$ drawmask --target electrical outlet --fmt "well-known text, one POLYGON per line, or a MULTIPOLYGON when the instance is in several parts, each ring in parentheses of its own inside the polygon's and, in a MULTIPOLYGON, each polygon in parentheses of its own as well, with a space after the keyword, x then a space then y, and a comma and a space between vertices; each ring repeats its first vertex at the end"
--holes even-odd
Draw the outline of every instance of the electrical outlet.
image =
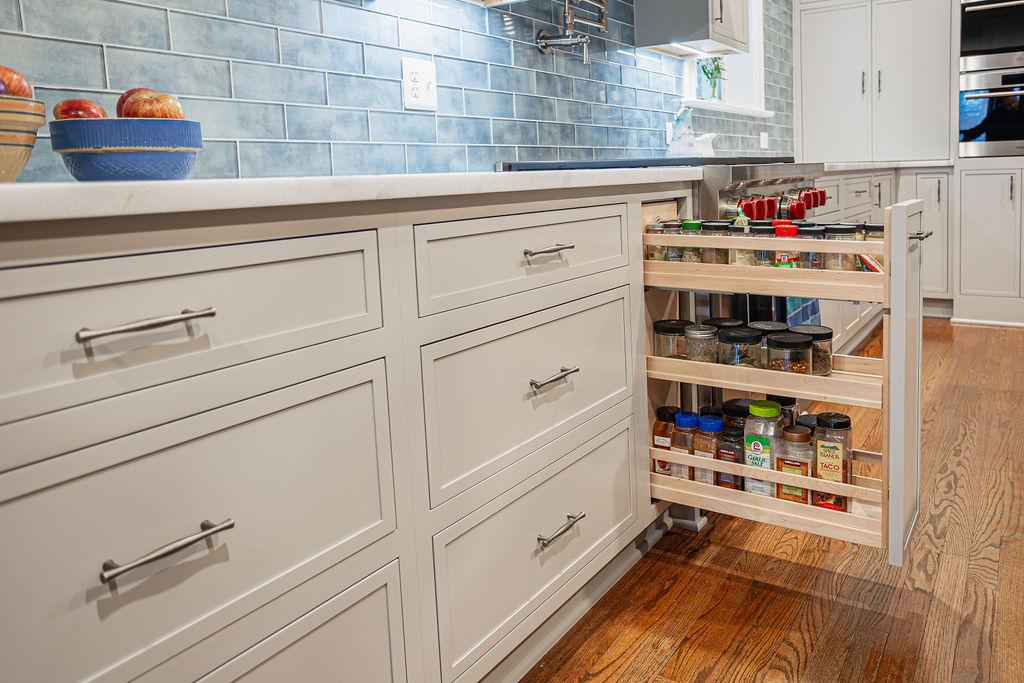
POLYGON ((769 149, 769 136, 767 132, 760 132, 760 148, 764 150, 769 149))
POLYGON ((436 111, 438 106, 437 93, 436 66, 432 61, 412 58, 402 58, 402 77, 403 107, 408 110, 419 110, 436 111))

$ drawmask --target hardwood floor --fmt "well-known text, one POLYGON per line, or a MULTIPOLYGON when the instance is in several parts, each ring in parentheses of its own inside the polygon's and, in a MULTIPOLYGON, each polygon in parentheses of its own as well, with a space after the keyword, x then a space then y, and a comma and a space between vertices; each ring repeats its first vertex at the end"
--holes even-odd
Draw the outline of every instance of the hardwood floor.
MULTIPOLYGON (((883 551, 715 514, 701 534, 672 530, 525 676, 524 681, 651 681, 658 682, 778 680, 822 681, 1024 681, 1024 529, 1024 391, 1024 329, 955 326, 929 318, 924 325, 922 509, 904 568, 888 566, 883 551)), ((876 411, 853 412, 855 440, 862 448, 877 449, 881 444, 876 411)), ((864 354, 877 355, 878 344, 869 342, 864 354)))

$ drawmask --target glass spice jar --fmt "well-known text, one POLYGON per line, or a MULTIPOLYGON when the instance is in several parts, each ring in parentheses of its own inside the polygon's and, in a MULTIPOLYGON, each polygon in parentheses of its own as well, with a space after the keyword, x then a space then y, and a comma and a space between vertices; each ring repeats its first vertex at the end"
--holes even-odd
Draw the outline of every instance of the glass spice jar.
MULTIPOLYGON (((675 428, 675 416, 681 409, 677 406, 661 406, 655 410, 656 419, 652 427, 653 441, 653 447, 667 450, 671 449, 673 435, 675 428)), ((671 474, 669 461, 655 460, 654 471, 660 474, 671 474)))
POLYGON ((713 363, 717 361, 717 328, 709 325, 690 325, 685 328, 686 346, 686 356, 688 360, 713 363))
POLYGON ((744 325, 743 321, 735 318, 719 317, 711 317, 703 320, 701 324, 712 326, 718 329, 726 328, 739 327, 744 325))
MULTIPOLYGON (((682 247, 681 261, 686 262, 692 262, 699 263, 703 261, 703 251, 701 247, 694 246, 682 247)), ((682 223, 682 234, 689 236, 702 235, 701 225, 701 221, 697 220, 684 220, 682 223)))
POLYGON ((789 327, 787 323, 772 321, 752 321, 748 326, 762 332, 761 348, 760 352, 761 358, 760 363, 762 368, 766 368, 768 359, 767 348, 767 338, 769 334, 788 331, 789 327))
MULTIPOLYGON (((787 426, 782 429, 782 440, 780 444, 780 452, 776 458, 775 470, 801 476, 810 477, 814 459, 814 447, 811 442, 812 436, 811 430, 803 426, 787 426)), ((805 488, 782 484, 776 484, 776 498, 806 504, 810 503, 810 491, 805 488)))
POLYGON ((797 406, 797 398, 770 394, 766 396, 766 400, 773 401, 779 404, 781 409, 781 414, 784 427, 795 425, 798 413, 797 406))
MULTIPOLYGON (((672 449, 681 450, 689 454, 693 455, 693 440, 696 435, 698 426, 698 417, 694 412, 677 412, 675 416, 675 429, 672 439, 672 449)), ((675 463, 669 463, 671 476, 687 479, 691 479, 691 467, 675 463)))
MULTIPOLYGON (((815 455, 813 476, 827 481, 850 483, 851 475, 851 457, 852 441, 851 420, 848 415, 835 412, 829 412, 817 415, 817 425, 814 436, 815 455)), ((824 492, 814 491, 812 495, 812 505, 845 512, 849 509, 847 497, 824 492)))
POLYGON ((811 336, 790 332, 775 333, 768 336, 768 369, 799 374, 811 374, 811 354, 812 340, 811 336))
MULTIPOLYGON (((662 261, 666 260, 666 246, 662 245, 646 245, 646 254, 645 259, 652 260, 662 261)), ((652 235, 661 235, 665 234, 665 226, 661 223, 652 223, 645 226, 645 232, 652 235)))
MULTIPOLYGON (((698 418, 698 431, 693 440, 693 456, 714 459, 717 455, 719 439, 723 428, 723 421, 721 417, 716 415, 706 415, 698 418)), ((693 467, 693 481, 708 484, 715 484, 714 470, 693 467)))
MULTIPOLYGON (((775 230, 770 221, 753 221, 750 227, 751 236, 758 238, 775 238, 775 230), (767 225, 762 224, 767 222, 767 225)), ((754 263, 755 266, 769 267, 774 266, 775 256, 774 250, 762 249, 753 249, 754 263)))
MULTIPOLYGON (((774 267, 795 268, 800 260, 801 254, 798 250, 792 249, 775 250, 775 254, 774 267)), ((790 223, 776 226, 776 238, 792 239, 798 237, 798 228, 790 223)))
MULTIPOLYGON (((802 252, 800 260, 797 265, 799 268, 814 269, 824 269, 824 254, 820 252, 802 252)), ((815 225, 814 223, 798 223, 798 237, 801 239, 813 239, 817 240, 824 239, 824 227, 815 225)))
MULTIPOLYGON (((663 234, 668 235, 682 235, 682 223, 678 220, 670 220, 662 222, 663 230, 663 234)), ((679 262, 683 260, 683 248, 679 246, 667 246, 665 252, 665 261, 679 262)))
MULTIPOLYGON (((730 223, 727 221, 702 221, 701 226, 701 233, 704 236, 715 237, 726 237, 730 236, 730 223)), ((724 248, 712 248, 704 247, 703 252, 702 259, 704 263, 721 264, 728 264, 729 260, 729 250, 724 248)))
POLYGON ((819 376, 828 376, 832 373, 833 338, 834 334, 831 327, 816 325, 799 325, 791 328, 792 332, 808 335, 812 338, 811 374, 819 376))
MULTIPOLYGON (((725 426, 718 444, 717 459, 738 464, 744 464, 744 447, 743 443, 744 433, 742 428, 734 426, 725 426)), ((736 490, 743 490, 744 482, 742 476, 721 472, 715 472, 715 485, 736 490)))
MULTIPOLYGON (((780 434, 782 429, 781 420, 781 409, 778 403, 766 400, 752 402, 749 407, 749 415, 745 423, 744 436, 744 464, 769 470, 773 469, 775 456, 779 451, 780 434)), ((774 483, 748 477, 745 480, 744 491, 766 496, 774 496, 774 483)))
MULTIPOLYGON (((884 225, 880 224, 866 224, 864 233, 866 241, 884 242, 885 236, 884 225)), ((884 266, 884 255, 878 255, 874 257, 878 260, 880 265, 884 266)))
POLYGON ((738 427, 742 430, 749 412, 749 406, 752 402, 752 399, 744 398, 736 398, 725 401, 722 406, 725 427, 738 427))
MULTIPOLYGON (((843 271, 854 271, 859 270, 859 259, 855 253, 823 253, 824 270, 843 271)), ((859 231, 856 225, 829 225, 824 227, 824 239, 829 240, 855 240, 859 231)))
MULTIPOLYGON (((732 265, 738 265, 751 266, 755 265, 754 255, 754 251, 750 249, 729 249, 728 259, 728 263, 732 265)), ((741 224, 733 224, 729 226, 730 235, 734 237, 747 237, 749 225, 741 224)))
POLYGON ((652 326, 654 333, 654 352, 657 356, 681 359, 685 359, 685 327, 693 325, 692 321, 673 319, 655 321, 652 326))
POLYGON ((760 356, 760 344, 762 333, 749 327, 741 326, 739 327, 724 327, 718 329, 718 363, 728 365, 754 367, 761 367, 760 356))

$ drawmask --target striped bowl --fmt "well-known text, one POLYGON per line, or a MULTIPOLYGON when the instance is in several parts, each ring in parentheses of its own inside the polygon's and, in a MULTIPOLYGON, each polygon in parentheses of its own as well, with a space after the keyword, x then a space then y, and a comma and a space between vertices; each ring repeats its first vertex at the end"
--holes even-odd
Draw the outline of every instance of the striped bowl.
POLYGON ((37 131, 45 121, 45 107, 42 101, 0 95, 0 183, 16 181, 28 161, 35 145, 37 131))
POLYGON ((187 178, 193 169, 197 155, 202 147, 201 128, 199 122, 171 119, 115 118, 111 119, 68 119, 49 122, 53 152, 60 153, 72 176, 81 181, 168 180, 187 178))

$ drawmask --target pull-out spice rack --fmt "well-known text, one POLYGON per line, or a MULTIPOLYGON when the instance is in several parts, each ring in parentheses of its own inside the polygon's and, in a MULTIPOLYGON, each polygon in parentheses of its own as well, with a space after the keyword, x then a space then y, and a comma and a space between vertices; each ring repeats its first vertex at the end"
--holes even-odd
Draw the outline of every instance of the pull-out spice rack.
POLYGON ((644 245, 722 249, 786 250, 883 256, 887 272, 856 272, 645 260, 644 281, 647 288, 695 292, 736 293, 877 302, 883 305, 883 358, 867 358, 835 355, 831 376, 803 375, 749 367, 714 364, 648 355, 647 378, 761 394, 773 394, 880 409, 883 422, 883 452, 853 451, 852 463, 869 463, 880 478, 854 475, 850 483, 839 483, 650 447, 650 459, 846 496, 849 500, 848 512, 838 511, 652 472, 649 479, 652 498, 886 549, 891 564, 902 564, 904 549, 913 528, 919 506, 921 311, 920 251, 922 203, 914 199, 885 209, 885 241, 868 241, 644 234, 644 245))

